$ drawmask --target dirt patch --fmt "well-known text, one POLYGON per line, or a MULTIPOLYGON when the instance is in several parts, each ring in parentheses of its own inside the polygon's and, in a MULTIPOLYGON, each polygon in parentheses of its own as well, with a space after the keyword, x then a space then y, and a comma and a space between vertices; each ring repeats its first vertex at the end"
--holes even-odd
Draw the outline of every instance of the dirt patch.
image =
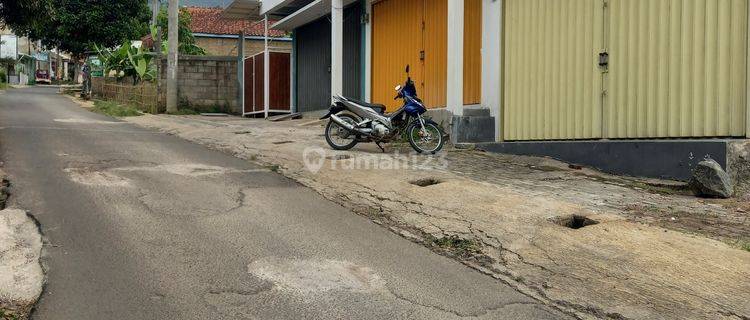
POLYGON ((273 283, 278 290, 289 291, 302 294, 316 294, 331 291, 343 291, 363 293, 385 291, 385 281, 370 268, 357 265, 351 262, 331 260, 294 260, 274 258, 270 258, 252 262, 248 266, 248 272, 256 277, 273 283))
POLYGON ((729 199, 729 200, 712 200, 714 205, 720 206, 714 202, 720 202, 730 209, 723 212, 693 212, 644 204, 636 204, 628 206, 626 211, 631 221, 656 225, 672 230, 703 236, 731 244, 750 242, 750 215, 745 207, 750 203, 743 203, 729 199))

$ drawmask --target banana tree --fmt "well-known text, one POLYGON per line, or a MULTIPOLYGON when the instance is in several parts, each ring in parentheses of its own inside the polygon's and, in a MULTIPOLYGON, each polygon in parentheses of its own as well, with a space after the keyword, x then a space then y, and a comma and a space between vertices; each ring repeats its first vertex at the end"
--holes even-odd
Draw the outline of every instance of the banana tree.
POLYGON ((129 74, 128 69, 130 68, 130 64, 128 60, 128 51, 131 46, 131 41, 125 41, 121 46, 116 49, 111 50, 111 49, 102 48, 95 46, 98 53, 99 60, 101 61, 104 68, 104 75, 108 76, 111 71, 115 71, 115 76, 119 78, 120 77, 129 74))
POLYGON ((136 47, 130 47, 127 53, 129 61, 133 70, 135 74, 139 80, 151 81, 156 77, 156 72, 151 63, 153 56, 150 52, 144 51, 142 47, 134 48, 136 47))

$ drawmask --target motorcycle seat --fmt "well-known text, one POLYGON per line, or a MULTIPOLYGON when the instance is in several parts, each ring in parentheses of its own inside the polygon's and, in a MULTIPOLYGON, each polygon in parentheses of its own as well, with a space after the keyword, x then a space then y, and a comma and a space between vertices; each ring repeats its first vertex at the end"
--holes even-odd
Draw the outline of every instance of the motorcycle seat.
POLYGON ((361 101, 353 99, 348 99, 352 102, 372 109, 381 114, 385 114, 384 113, 386 109, 386 106, 382 104, 376 104, 368 103, 361 101))

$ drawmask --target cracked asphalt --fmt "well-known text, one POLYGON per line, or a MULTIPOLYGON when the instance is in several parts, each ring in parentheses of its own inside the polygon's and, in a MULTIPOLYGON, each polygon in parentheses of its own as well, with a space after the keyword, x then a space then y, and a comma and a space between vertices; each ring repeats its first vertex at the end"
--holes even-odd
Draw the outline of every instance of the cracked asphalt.
POLYGON ((180 139, 86 111, 50 88, 10 89, 0 96, 0 152, 12 184, 11 203, 25 208, 39 220, 45 237, 44 265, 47 269, 47 283, 32 319, 451 319, 469 317, 484 319, 559 319, 567 316, 515 291, 512 287, 400 237, 373 222, 327 200, 315 192, 262 167, 180 139))

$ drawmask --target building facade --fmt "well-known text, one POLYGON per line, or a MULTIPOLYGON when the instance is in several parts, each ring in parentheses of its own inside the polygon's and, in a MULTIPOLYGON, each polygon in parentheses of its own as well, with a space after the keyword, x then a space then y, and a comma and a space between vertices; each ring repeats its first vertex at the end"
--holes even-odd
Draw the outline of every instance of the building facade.
MULTIPOLYGON (((392 99, 393 86, 403 82, 405 64, 411 65, 420 96, 432 110, 433 117, 442 120, 455 142, 481 142, 497 151, 552 156, 566 160, 586 162, 586 157, 604 157, 603 162, 617 162, 616 154, 655 144, 654 150, 662 150, 666 158, 676 153, 682 158, 668 163, 687 173, 695 161, 706 157, 729 159, 728 155, 705 146, 741 141, 750 134, 750 114, 748 110, 748 0, 559 0, 268 0, 260 3, 260 13, 279 20, 272 27, 284 30, 295 30, 296 39, 308 37, 300 27, 324 17, 331 27, 315 33, 321 43, 330 42, 330 57, 324 50, 318 53, 321 62, 330 59, 330 85, 325 78, 306 79, 312 71, 296 66, 297 89, 314 82, 322 92, 347 93, 346 85, 358 84, 364 100, 387 105, 391 110, 396 107, 392 99), (353 54, 345 40, 354 34, 361 39, 361 75, 358 83, 348 80, 352 70, 345 60, 353 54), (352 24, 345 8, 360 7, 359 25, 352 24)), ((314 59, 304 46, 296 47, 293 56, 309 61, 314 59)))
MULTIPOLYGON (((191 15, 191 28, 197 45, 205 49, 208 55, 221 56, 236 56, 238 52, 238 38, 241 31, 245 33, 244 48, 244 55, 249 57, 264 51, 264 21, 233 20, 221 17, 222 8, 184 7, 191 15)), ((292 39, 289 33, 279 30, 269 30, 269 40, 275 51, 291 52, 292 39)))

